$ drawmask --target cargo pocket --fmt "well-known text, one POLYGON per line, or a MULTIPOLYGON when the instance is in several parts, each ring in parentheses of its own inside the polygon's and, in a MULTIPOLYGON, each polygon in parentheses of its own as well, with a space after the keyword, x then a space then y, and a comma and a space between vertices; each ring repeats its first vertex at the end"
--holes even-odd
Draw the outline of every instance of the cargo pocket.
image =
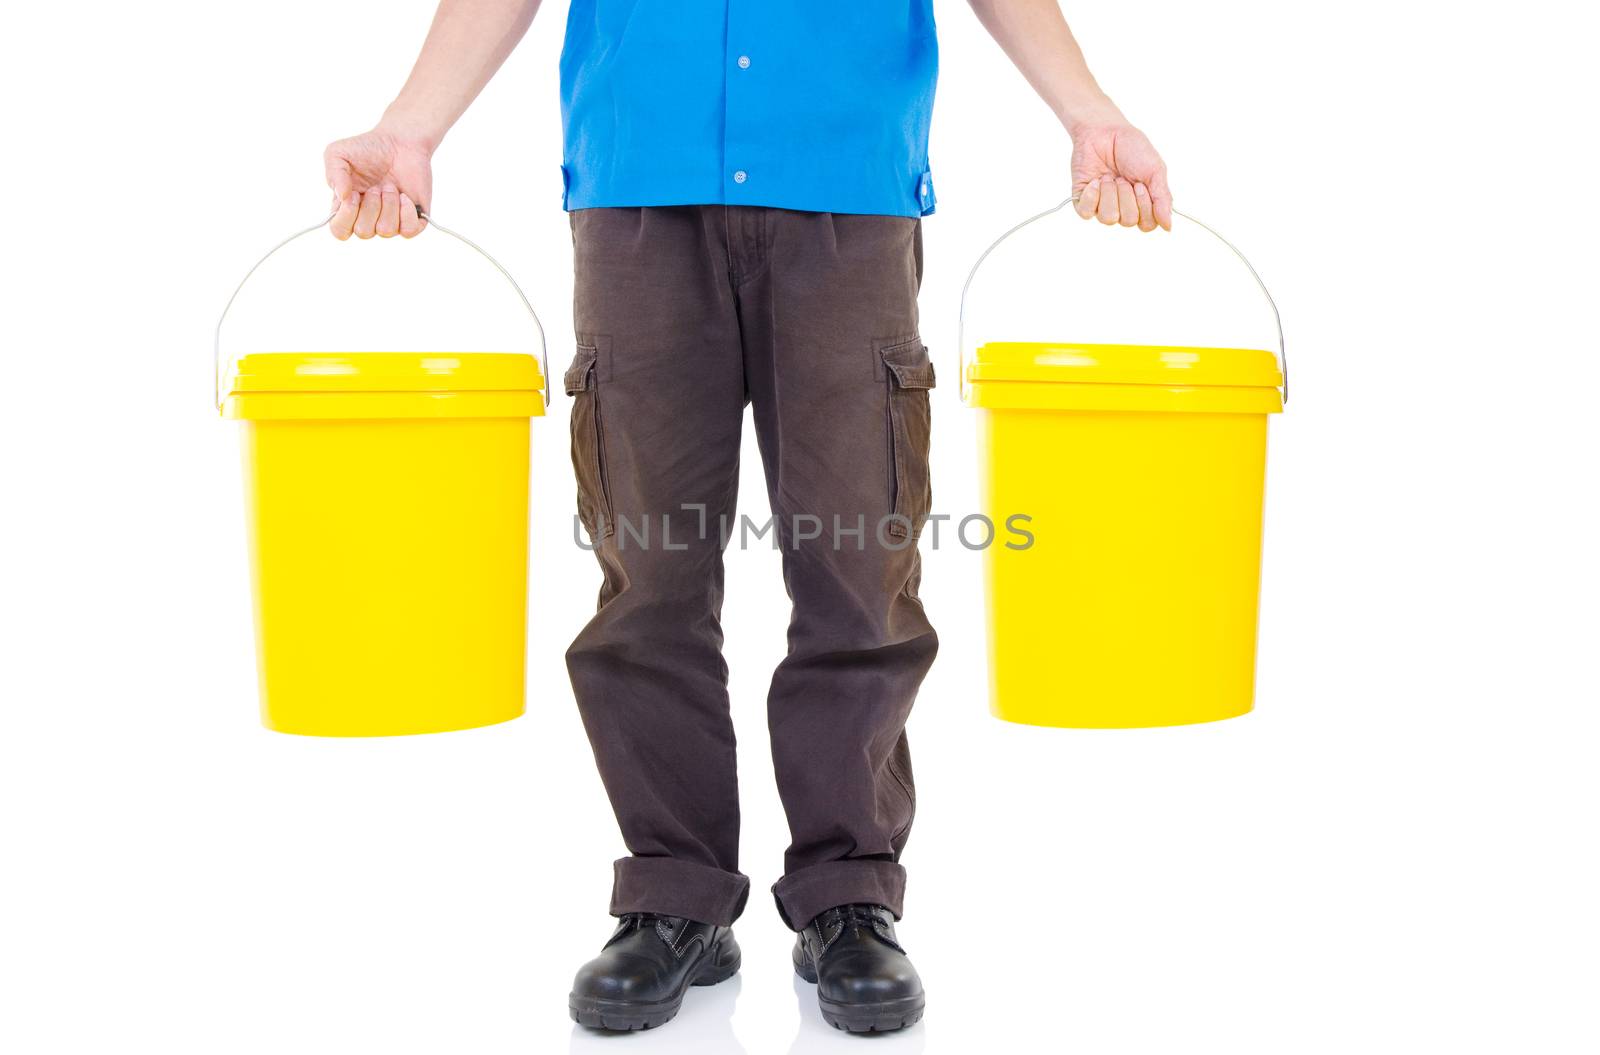
POLYGON ((918 536, 931 510, 931 481, 929 461, 931 430, 930 390, 935 386, 934 369, 927 349, 919 338, 882 348, 880 355, 887 372, 889 428, 892 446, 893 488, 893 519, 889 522, 888 535, 901 538, 918 536))
POLYGON ((565 374, 564 385, 567 394, 574 398, 570 417, 571 437, 571 453, 577 485, 577 498, 580 521, 596 543, 614 532, 605 469, 601 408, 596 381, 597 347, 579 343, 574 361, 565 374))

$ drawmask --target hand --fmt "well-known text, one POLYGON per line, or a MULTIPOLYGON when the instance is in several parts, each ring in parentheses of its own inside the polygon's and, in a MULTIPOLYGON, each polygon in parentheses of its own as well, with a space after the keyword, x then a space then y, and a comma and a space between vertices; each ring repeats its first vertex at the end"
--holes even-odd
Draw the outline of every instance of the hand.
POLYGON ((425 212, 431 199, 431 148, 419 140, 404 137, 380 127, 372 131, 329 144, 324 155, 327 182, 334 193, 336 213, 328 225, 335 238, 346 241, 352 233, 362 239, 400 235, 411 239, 424 228, 419 209, 425 212))
POLYGON ((1071 165, 1077 212, 1084 219, 1097 216, 1102 224, 1119 224, 1148 232, 1158 227, 1171 230, 1172 200, 1164 162, 1144 134, 1126 123, 1094 126, 1079 130, 1073 137, 1074 147, 1071 165))

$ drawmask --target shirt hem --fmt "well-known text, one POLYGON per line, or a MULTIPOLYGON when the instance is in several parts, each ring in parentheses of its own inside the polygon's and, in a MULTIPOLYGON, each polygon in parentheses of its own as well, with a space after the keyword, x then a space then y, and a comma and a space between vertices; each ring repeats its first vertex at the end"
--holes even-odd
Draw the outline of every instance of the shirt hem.
POLYGON ((935 213, 934 206, 925 210, 913 201, 897 207, 887 207, 877 203, 824 200, 804 195, 771 194, 742 196, 736 201, 730 201, 725 196, 681 195, 582 195, 569 192, 563 205, 565 211, 573 212, 596 208, 632 208, 729 205, 785 209, 791 211, 845 215, 876 215, 909 218, 918 218, 935 213))

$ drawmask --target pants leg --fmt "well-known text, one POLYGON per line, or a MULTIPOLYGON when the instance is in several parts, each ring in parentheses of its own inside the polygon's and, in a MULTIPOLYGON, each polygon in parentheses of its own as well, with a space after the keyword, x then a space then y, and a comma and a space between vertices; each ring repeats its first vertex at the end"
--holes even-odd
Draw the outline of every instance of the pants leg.
POLYGON ((851 902, 878 902, 900 916, 906 875, 898 860, 912 822, 915 800, 905 724, 916 693, 934 658, 938 642, 916 595, 921 567, 914 539, 929 511, 929 394, 934 372, 917 332, 917 296, 921 275, 921 224, 915 219, 806 213, 769 209, 729 209, 729 232, 747 377, 772 507, 780 530, 786 585, 793 603, 788 654, 772 678, 768 707, 774 765, 792 836, 782 879, 773 888, 781 916, 796 930, 828 907, 851 902))
POLYGON ((573 403, 573 460, 579 483, 579 514, 598 542, 595 552, 605 575, 597 613, 567 651, 568 669, 594 755, 630 856, 616 862, 611 912, 653 911, 726 926, 743 910, 749 883, 737 867, 739 820, 734 741, 719 620, 723 589, 721 517, 734 515, 745 382, 721 211, 698 208, 588 209, 574 213, 576 358, 565 382, 573 403))

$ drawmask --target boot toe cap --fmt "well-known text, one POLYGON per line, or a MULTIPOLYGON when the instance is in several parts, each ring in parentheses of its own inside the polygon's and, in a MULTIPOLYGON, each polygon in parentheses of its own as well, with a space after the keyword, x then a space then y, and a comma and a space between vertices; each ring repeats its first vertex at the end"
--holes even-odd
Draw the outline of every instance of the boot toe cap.
POLYGON ((656 987, 655 973, 642 969, 646 966, 603 957, 585 964, 577 973, 573 987, 573 995, 599 1000, 616 1001, 632 1001, 651 998, 656 987))
POLYGON ((856 959, 832 965, 819 980, 819 994, 831 1001, 847 1004, 879 1004, 908 999, 919 995, 923 992, 920 977, 906 957, 885 958, 876 957, 856 959))

